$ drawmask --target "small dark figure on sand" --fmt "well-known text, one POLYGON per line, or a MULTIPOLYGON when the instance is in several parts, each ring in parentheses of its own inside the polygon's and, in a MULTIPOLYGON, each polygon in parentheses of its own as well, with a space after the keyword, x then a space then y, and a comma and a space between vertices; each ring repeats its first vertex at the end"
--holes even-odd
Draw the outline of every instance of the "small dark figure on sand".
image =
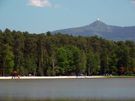
POLYGON ((15 79, 17 76, 18 80, 20 78, 17 71, 14 70, 12 73, 12 79, 15 79))

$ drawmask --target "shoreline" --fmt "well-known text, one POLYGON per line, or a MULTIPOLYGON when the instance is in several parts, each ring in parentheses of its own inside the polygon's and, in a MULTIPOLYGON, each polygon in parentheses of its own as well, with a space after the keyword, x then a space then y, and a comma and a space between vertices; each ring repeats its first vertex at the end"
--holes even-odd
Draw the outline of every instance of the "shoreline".
POLYGON ((16 77, 8 76, 6 77, 0 77, 0 80, 4 80, 13 79, 86 79, 99 78, 105 78, 105 76, 22 76, 16 77))
POLYGON ((22 76, 18 77, 6 76, 7 77, 3 76, 5 77, 0 76, 0 80, 5 80, 18 79, 23 79, 21 80, 25 79, 23 80, 27 79, 25 80, 30 79, 38 79, 36 80, 41 79, 102 79, 107 78, 105 79, 114 78, 135 78, 135 76, 22 76))

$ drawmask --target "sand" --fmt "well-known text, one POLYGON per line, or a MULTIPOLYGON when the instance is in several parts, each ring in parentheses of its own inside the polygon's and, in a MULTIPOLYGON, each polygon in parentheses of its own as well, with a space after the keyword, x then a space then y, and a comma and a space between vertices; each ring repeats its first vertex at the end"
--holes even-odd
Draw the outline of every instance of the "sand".
POLYGON ((19 78, 17 77, 13 78, 12 76, 8 76, 6 77, 0 77, 0 80, 13 79, 81 79, 85 78, 86 79, 99 78, 105 78, 105 76, 20 76, 19 78))

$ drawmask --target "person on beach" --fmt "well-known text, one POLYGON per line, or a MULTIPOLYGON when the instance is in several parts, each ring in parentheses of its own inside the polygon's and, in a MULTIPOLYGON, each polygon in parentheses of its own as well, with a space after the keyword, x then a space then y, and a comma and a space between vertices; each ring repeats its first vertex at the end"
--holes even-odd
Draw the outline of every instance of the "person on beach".
POLYGON ((12 73, 12 79, 15 79, 17 76, 18 80, 20 78, 16 70, 15 69, 12 73))

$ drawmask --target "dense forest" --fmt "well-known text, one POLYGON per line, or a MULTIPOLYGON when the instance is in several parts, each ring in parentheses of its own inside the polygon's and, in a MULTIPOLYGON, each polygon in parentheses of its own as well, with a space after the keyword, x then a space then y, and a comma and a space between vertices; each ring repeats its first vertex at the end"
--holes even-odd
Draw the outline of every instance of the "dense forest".
POLYGON ((28 75, 30 74, 38 76, 53 76, 58 75, 56 76, 65 75, 104 75, 108 74, 117 75, 134 75, 135 73, 135 42, 131 41, 115 41, 107 40, 97 36, 88 37, 76 36, 68 35, 64 35, 60 33, 53 35, 49 32, 40 34, 31 34, 27 32, 14 31, 8 30, 10 29, 5 29, 5 31, 0 31, 0 75, 2 75, 6 76, 11 75, 12 71, 16 70, 20 75, 28 75))

